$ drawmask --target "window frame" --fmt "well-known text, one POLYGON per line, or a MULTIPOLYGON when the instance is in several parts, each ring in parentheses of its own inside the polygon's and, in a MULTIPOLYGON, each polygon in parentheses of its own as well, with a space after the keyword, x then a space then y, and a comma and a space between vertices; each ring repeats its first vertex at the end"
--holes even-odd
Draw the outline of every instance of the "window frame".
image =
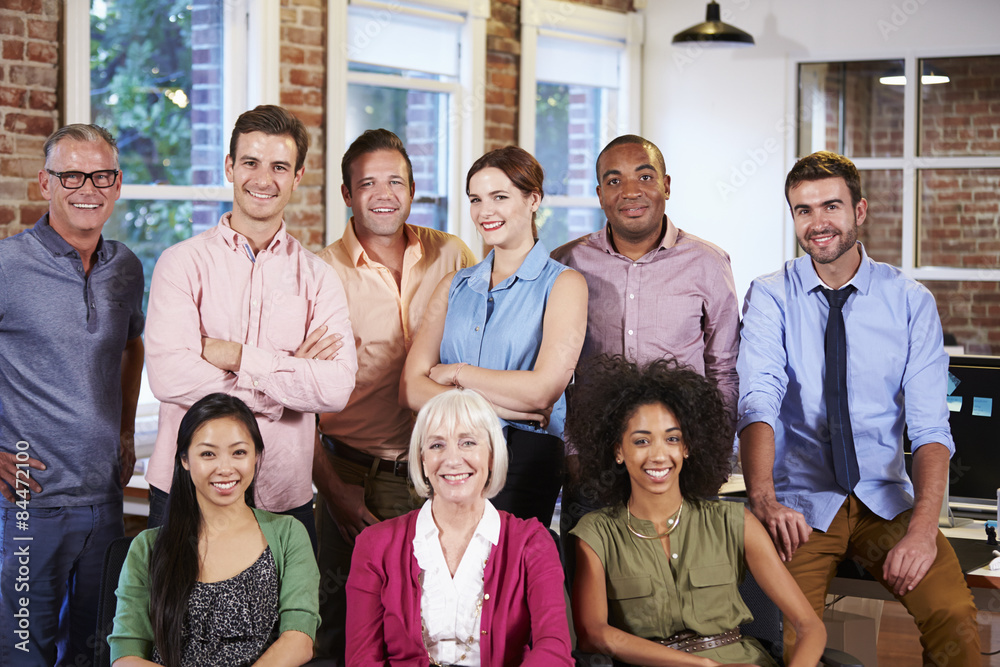
MULTIPOLYGON (((220 148, 219 160, 228 152, 228 133, 240 113, 259 104, 280 104, 280 5, 266 0, 227 0, 222 3, 224 10, 223 79, 225 92, 223 96, 223 144, 220 148)), ((66 3, 65 10, 64 33, 66 52, 63 82, 66 102, 65 115, 66 123, 90 123, 90 1, 66 3)), ((232 187, 224 184, 219 186, 152 184, 130 184, 126 175, 122 185, 121 200, 215 201, 232 202, 232 187)))
MULTIPOLYGON (((617 123, 615 136, 640 132, 642 101, 641 97, 642 47, 644 40, 644 19, 642 14, 635 12, 624 13, 558 0, 523 0, 521 10, 521 49, 519 107, 519 145, 530 153, 535 154, 537 77, 537 49, 539 36, 585 44, 597 44, 620 49, 619 70, 622 74, 618 91, 617 123)), ((602 208, 596 193, 592 196, 547 195, 543 204, 546 208, 602 208)))
MULTIPOLYGON (((345 128, 347 124, 347 91, 350 84, 369 85, 449 94, 448 129, 450 175, 447 179, 447 192, 456 194, 449 197, 447 232, 457 235, 470 247, 479 247, 478 235, 463 206, 464 176, 475 160, 483 154, 485 145, 486 23, 490 16, 490 0, 406 0, 406 4, 376 0, 330 0, 327 7, 327 44, 341 44, 342 48, 328 48, 326 108, 329 128, 345 128), (349 70, 348 37, 347 32, 349 5, 460 24, 458 82, 447 82, 349 70)), ((343 235, 348 219, 341 192, 341 160, 349 145, 344 133, 331 130, 326 133, 326 241, 331 244, 343 235)))
MULTIPOLYGON (((919 218, 918 184, 920 171, 935 169, 1000 169, 1000 156, 917 156, 918 123, 920 114, 918 95, 919 86, 908 84, 904 88, 903 131, 903 153, 901 157, 876 157, 856 158, 848 156, 860 171, 881 170, 898 170, 902 172, 901 270, 909 277, 922 281, 967 281, 984 282, 1000 280, 1000 269, 984 269, 953 267, 917 266, 917 239, 919 218)), ((799 65, 897 59, 903 59, 905 80, 916 82, 920 61, 924 59, 966 57, 1000 56, 1000 50, 993 48, 968 48, 915 50, 911 49, 894 52, 852 53, 850 58, 835 54, 790 59, 790 66, 787 114, 789 139, 787 143, 787 170, 797 161, 797 143, 799 119, 799 65)), ((793 225, 787 215, 784 236, 786 243, 786 257, 796 257, 797 247, 793 225)))

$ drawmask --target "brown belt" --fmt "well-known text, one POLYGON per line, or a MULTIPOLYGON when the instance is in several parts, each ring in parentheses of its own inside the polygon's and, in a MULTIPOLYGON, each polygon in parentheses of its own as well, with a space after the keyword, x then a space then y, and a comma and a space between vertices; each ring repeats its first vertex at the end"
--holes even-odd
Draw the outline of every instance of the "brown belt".
POLYGON ((690 653, 724 646, 741 641, 741 632, 737 627, 726 632, 707 636, 702 636, 690 630, 685 630, 675 634, 658 642, 665 646, 688 653, 690 653))
POLYGON ((408 464, 406 460, 393 461, 375 457, 360 451, 330 436, 323 434, 322 438, 328 451, 334 456, 356 464, 370 468, 374 462, 378 461, 377 469, 381 472, 386 472, 398 477, 408 477, 408 464))

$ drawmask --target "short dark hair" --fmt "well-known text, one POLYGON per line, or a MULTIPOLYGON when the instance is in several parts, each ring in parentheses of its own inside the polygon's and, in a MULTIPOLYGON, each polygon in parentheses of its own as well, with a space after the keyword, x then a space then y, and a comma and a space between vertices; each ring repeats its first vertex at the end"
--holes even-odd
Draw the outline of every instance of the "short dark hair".
POLYGON ((401 154, 406 163, 409 181, 409 185, 412 191, 414 182, 412 162, 402 141, 396 134, 386 129, 380 128, 366 130, 349 146, 342 159, 342 175, 343 183, 350 195, 351 191, 351 167, 354 161, 360 156, 381 150, 389 150, 396 151, 401 154))
POLYGON ((786 202, 790 205, 789 192, 794 187, 805 181, 813 181, 839 177, 844 179, 851 195, 852 201, 852 207, 856 207, 862 198, 862 192, 859 172, 853 162, 844 156, 828 151, 819 151, 798 160, 786 177, 785 186, 786 202))
POLYGON ((297 155, 294 172, 298 172, 304 166, 309 144, 309 138, 307 130, 301 120, 282 107, 274 105, 260 105, 253 109, 246 111, 238 117, 231 136, 230 147, 230 157, 235 163, 237 143, 240 135, 258 131, 270 136, 291 136, 296 146, 297 155))
POLYGON ((57 144, 65 139, 69 139, 86 142, 103 141, 112 149, 116 168, 119 168, 119 152, 115 138, 108 130, 101 126, 94 124, 70 124, 60 128, 47 138, 44 144, 43 151, 46 166, 51 154, 57 144))
POLYGON ((578 448, 582 471, 579 491, 583 498, 595 497, 606 503, 627 502, 631 494, 631 482, 626 469, 616 462, 616 449, 621 442, 628 422, 640 406, 655 404, 665 405, 679 422, 689 456, 684 462, 679 478, 680 490, 686 500, 696 502, 716 495, 730 472, 733 437, 732 425, 721 394, 713 383, 688 367, 681 366, 673 359, 657 359, 642 368, 621 356, 601 355, 582 365, 570 401, 566 424, 566 439, 578 448))
POLYGON ((660 176, 666 176, 665 162, 662 154, 659 148, 650 141, 640 136, 632 134, 626 134, 618 137, 609 142, 602 150, 597 159, 595 167, 598 185, 601 181, 600 162, 602 157, 609 150, 618 146, 632 144, 641 146, 646 150, 651 153, 656 167, 660 170, 660 176))

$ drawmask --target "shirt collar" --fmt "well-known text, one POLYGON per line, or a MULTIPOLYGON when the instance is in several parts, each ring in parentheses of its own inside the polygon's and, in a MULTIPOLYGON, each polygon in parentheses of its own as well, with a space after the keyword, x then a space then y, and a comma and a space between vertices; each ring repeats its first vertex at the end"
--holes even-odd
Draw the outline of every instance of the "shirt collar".
MULTIPOLYGON (((869 258, 862 243, 858 240, 857 244, 861 253, 861 262, 856 273, 842 288, 852 284, 859 293, 866 294, 870 288, 873 262, 869 258)), ((798 265, 797 271, 804 287, 807 292, 812 292, 824 289, 830 289, 818 275, 812 260, 807 254, 798 265)))
MULTIPOLYGON (((518 280, 533 280, 537 279, 548 262, 549 253, 542 241, 537 240, 516 272, 494 288, 496 290, 506 289, 510 287, 518 280)), ((468 283, 470 288, 481 294, 485 294, 491 291, 489 287, 495 252, 492 248, 487 257, 474 268, 468 283)))
MULTIPOLYGON (((479 536, 493 545, 498 545, 501 524, 500 517, 498 512, 489 500, 485 500, 484 512, 476 528, 473 537, 479 536)), ((438 539, 438 528, 434 521, 432 513, 432 502, 429 498, 422 506, 418 513, 414 534, 426 540, 438 539)))
MULTIPOLYGON (((672 248, 676 244, 679 233, 678 229, 672 222, 668 216, 664 215, 665 229, 663 236, 658 246, 652 250, 647 255, 662 249, 664 250, 672 248)), ((625 257, 614 248, 612 243, 610 225, 606 222, 604 227, 592 236, 593 241, 598 248, 606 252, 621 257, 625 257)))
MULTIPOLYGON (((371 262, 356 234, 354 217, 352 215, 341 238, 354 267, 357 267, 371 262)), ((422 245, 418 236, 410 224, 404 223, 404 236, 406 243, 404 255, 412 254, 415 261, 420 259, 423 254, 422 245)))
MULTIPOLYGON (((51 253, 56 257, 67 256, 79 257, 78 251, 70 244, 55 230, 51 226, 48 213, 45 213, 36 223, 33 228, 33 232, 40 243, 51 253)), ((103 263, 110 259, 111 255, 110 245, 105 243, 101 234, 94 252, 95 263, 103 263)))
MULTIPOLYGON (((249 252, 249 243, 246 237, 231 227, 231 211, 223 214, 220 219, 218 226, 222 237, 228 246, 235 251, 243 253, 249 252)), ((265 250, 271 252, 275 252, 287 241, 287 231, 283 219, 278 230, 265 250)))

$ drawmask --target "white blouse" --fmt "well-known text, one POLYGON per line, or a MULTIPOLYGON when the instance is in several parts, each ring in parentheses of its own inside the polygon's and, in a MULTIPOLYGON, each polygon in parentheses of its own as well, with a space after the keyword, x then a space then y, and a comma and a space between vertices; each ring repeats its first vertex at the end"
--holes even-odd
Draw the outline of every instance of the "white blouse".
POLYGON ((484 570, 492 547, 499 542, 500 517, 493 505, 486 499, 483 515, 452 579, 439 538, 439 531, 433 519, 430 499, 424 503, 418 514, 413 542, 413 551, 422 573, 421 612, 424 642, 431 660, 438 663, 473 667, 480 665, 480 649, 479 642, 482 599, 484 592, 484 570))

